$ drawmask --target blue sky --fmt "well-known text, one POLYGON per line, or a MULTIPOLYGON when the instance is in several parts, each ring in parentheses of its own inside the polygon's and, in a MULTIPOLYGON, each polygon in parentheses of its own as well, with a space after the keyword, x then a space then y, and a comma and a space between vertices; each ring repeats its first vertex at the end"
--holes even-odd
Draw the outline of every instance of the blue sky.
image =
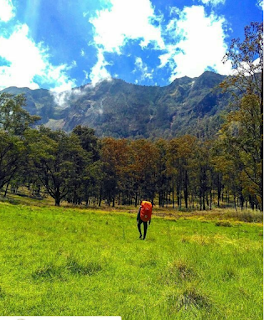
POLYGON ((211 70, 221 74, 231 74, 231 63, 222 64, 222 59, 229 46, 231 39, 239 37, 243 39, 244 27, 254 21, 263 21, 263 0, 118 0, 0 0, 0 89, 11 86, 52 89, 59 92, 90 83, 94 84, 106 78, 118 78, 134 84, 163 86, 182 76, 197 77, 207 70, 211 70))

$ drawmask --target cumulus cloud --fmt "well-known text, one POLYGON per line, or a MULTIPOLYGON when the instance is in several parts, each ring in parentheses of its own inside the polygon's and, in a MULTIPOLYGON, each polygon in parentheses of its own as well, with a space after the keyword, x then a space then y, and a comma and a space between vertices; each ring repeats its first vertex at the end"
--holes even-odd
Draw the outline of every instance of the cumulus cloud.
POLYGON ((93 24, 95 32, 94 40, 96 45, 101 46, 106 51, 120 53, 123 46, 130 40, 140 39, 143 47, 152 42, 160 48, 164 48, 164 43, 161 34, 161 30, 159 26, 155 26, 151 23, 158 19, 155 15, 151 2, 148 0, 110 0, 111 7, 97 12, 97 16, 88 20, 93 24))
POLYGON ((0 57, 6 61, 6 65, 0 66, 0 88, 2 89, 9 86, 15 86, 22 87, 26 86, 32 89, 40 88, 35 79, 44 84, 48 84, 57 91, 61 91, 71 87, 74 85, 74 80, 69 80, 67 76, 67 71, 75 65, 73 61, 72 67, 64 64, 57 66, 52 65, 49 61, 49 56, 47 48, 44 47, 42 43, 36 44, 29 36, 29 30, 27 24, 22 25, 17 25, 10 37, 0 36, 0 57))
POLYGON ((193 6, 191 7, 185 7, 181 12, 177 10, 173 12, 178 14, 178 18, 171 19, 169 33, 172 37, 172 32, 174 33, 174 37, 176 44, 168 44, 165 53, 160 56, 160 69, 168 65, 171 70, 170 82, 176 78, 184 76, 195 77, 200 75, 207 69, 212 69, 221 74, 229 74, 231 71, 231 63, 222 64, 222 59, 226 52, 227 48, 225 41, 225 37, 224 26, 226 22, 223 17, 219 17, 213 14, 207 16, 203 6, 193 6))
POLYGON ((93 68, 91 76, 94 81, 100 80, 103 76, 110 76, 105 67, 107 64, 104 57, 104 53, 107 52, 115 53, 120 55, 122 52, 122 48, 131 40, 138 40, 142 49, 146 48, 151 43, 155 49, 164 49, 165 47, 161 34, 161 28, 159 22, 160 17, 155 16, 153 7, 150 0, 109 0, 110 7, 106 9, 97 12, 96 16, 88 20, 94 27, 94 44, 98 50, 98 62, 93 68))
POLYGON ((0 0, 0 21, 7 22, 12 19, 15 15, 15 9, 13 5, 11 0, 0 0))
MULTIPOLYGON (((222 59, 226 52, 227 48, 225 41, 225 30, 226 20, 222 17, 218 16, 214 13, 207 15, 204 6, 197 6, 185 7, 181 12, 177 7, 172 7, 170 11, 172 18, 168 21, 167 25, 162 25, 163 21, 161 16, 156 16, 150 0, 109 0, 110 6, 106 9, 97 12, 96 17, 90 18, 89 22, 94 26, 94 44, 98 51, 97 62, 90 75, 90 79, 95 83, 104 77, 111 77, 107 67, 108 63, 105 59, 105 52, 115 53, 121 55, 124 46, 132 40, 137 40, 143 51, 151 44, 153 50, 162 50, 164 53, 159 56, 160 62, 159 68, 169 67, 171 70, 171 76, 169 80, 172 81, 177 77, 181 77, 185 75, 192 77, 198 76, 206 70, 210 69, 222 74, 229 74, 231 71, 231 63, 222 64, 222 59)), ((137 57, 136 60, 134 74, 136 70, 141 72, 141 80, 146 79, 151 79, 153 73, 148 70, 147 64, 143 62, 141 58, 137 57)), ((225 0, 199 0, 205 5, 209 5, 214 6, 225 3, 225 0)))
MULTIPOLYGON (((75 80, 68 80, 67 73, 71 68, 76 67, 76 63, 74 60, 70 66, 63 64, 55 66, 50 62, 49 49, 41 43, 36 43, 30 38, 28 25, 15 22, 12 27, 9 26, 10 33, 8 37, 3 28, 0 29, 0 58, 1 62, 0 71, 0 90, 9 86, 26 87, 33 89, 39 88, 39 82, 43 85, 47 85, 57 91, 62 91, 70 88, 75 85, 75 80)), ((5 24, 15 17, 15 8, 11 0, 0 0, 0 22, 5 24)))

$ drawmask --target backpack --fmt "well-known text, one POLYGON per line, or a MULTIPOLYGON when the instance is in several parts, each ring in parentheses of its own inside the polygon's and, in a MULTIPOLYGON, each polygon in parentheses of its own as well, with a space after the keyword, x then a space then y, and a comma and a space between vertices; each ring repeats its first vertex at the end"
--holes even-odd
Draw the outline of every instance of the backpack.
POLYGON ((152 213, 152 206, 151 202, 147 201, 142 201, 141 205, 140 214, 140 219, 145 222, 149 221, 151 217, 152 213))

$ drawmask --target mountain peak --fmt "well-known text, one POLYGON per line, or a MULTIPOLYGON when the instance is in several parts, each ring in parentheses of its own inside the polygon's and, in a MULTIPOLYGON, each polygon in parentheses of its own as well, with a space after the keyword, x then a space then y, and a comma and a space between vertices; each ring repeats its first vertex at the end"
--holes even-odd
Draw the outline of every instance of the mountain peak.
MULTIPOLYGON (((27 99, 27 111, 41 117, 41 123, 53 129, 60 128, 68 132, 78 125, 86 126, 95 129, 97 136, 111 136, 117 138, 149 138, 162 137, 166 138, 188 133, 194 134, 198 125, 197 117, 201 125, 201 119, 214 119, 223 108, 228 105, 227 97, 219 94, 219 90, 213 90, 225 77, 206 70, 200 77, 192 78, 186 76, 174 80, 170 85, 162 87, 131 84, 117 78, 106 79, 94 85, 90 84, 54 95, 47 90, 34 90, 11 87, 4 91, 16 94, 24 92, 27 99)), ((212 131, 217 131, 217 126, 210 120, 214 127, 212 131)))

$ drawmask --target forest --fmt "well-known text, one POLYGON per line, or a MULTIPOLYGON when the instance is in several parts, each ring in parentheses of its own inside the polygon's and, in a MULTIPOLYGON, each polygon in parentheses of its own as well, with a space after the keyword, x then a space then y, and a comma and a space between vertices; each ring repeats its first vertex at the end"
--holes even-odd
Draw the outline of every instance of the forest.
POLYGON ((0 94, 0 189, 4 198, 10 191, 16 193, 22 187, 27 188, 34 197, 52 196, 57 207, 64 201, 77 205, 100 205, 104 202, 112 206, 130 204, 137 206, 142 199, 147 199, 162 207, 169 205, 180 210, 189 210, 196 209, 205 210, 217 206, 249 207, 262 210, 263 196, 263 175, 262 170, 263 148, 263 125, 262 121, 263 107, 263 25, 258 23, 253 23, 245 29, 245 40, 234 39, 230 48, 222 62, 231 61, 236 72, 221 83, 222 90, 233 93, 232 110, 224 119, 224 123, 216 136, 210 140, 204 140, 196 136, 188 135, 170 139, 117 139, 110 137, 98 138, 94 129, 78 125, 69 134, 59 130, 54 131, 43 126, 33 126, 40 118, 31 115, 22 108, 26 103, 24 95, 15 96, 5 93, 0 94), (235 96, 239 89, 243 96, 235 96))

